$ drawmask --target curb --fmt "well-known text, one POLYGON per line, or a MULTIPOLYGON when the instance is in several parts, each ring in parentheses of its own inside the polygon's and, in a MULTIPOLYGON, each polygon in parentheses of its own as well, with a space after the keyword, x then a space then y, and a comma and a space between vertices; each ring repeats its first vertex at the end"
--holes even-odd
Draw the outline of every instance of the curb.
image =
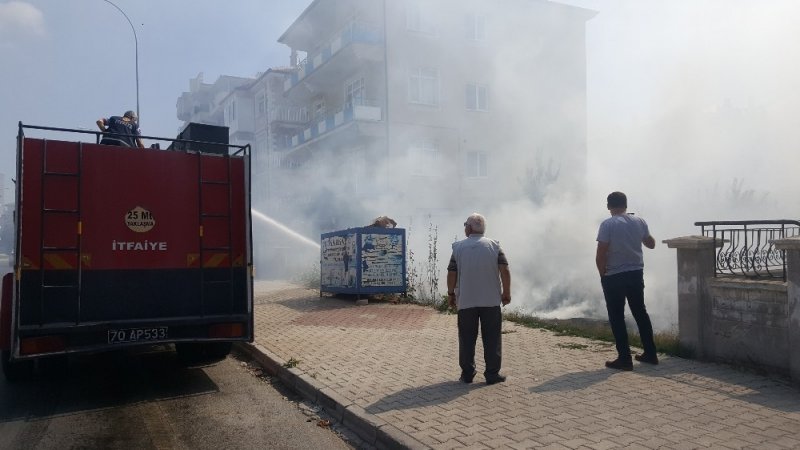
POLYGON ((327 386, 298 369, 284 367, 284 361, 264 347, 256 343, 240 343, 235 343, 235 347, 243 353, 253 358, 270 374, 279 378, 282 383, 308 400, 319 405, 336 420, 356 434, 367 443, 375 446, 380 449, 430 449, 430 448, 379 417, 366 411, 340 395, 327 386))

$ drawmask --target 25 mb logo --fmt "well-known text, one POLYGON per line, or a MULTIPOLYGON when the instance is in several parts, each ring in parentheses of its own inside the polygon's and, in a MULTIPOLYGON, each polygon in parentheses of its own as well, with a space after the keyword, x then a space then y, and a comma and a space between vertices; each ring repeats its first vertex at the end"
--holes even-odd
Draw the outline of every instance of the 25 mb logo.
POLYGON ((140 206, 139 205, 126 213, 125 222, 128 228, 137 233, 143 233, 152 229, 155 225, 155 218, 152 212, 140 206))

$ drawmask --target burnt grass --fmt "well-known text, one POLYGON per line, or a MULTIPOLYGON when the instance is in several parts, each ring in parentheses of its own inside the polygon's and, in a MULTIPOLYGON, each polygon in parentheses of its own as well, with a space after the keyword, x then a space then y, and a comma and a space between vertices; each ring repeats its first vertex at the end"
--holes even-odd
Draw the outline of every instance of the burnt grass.
MULTIPOLYGON (((504 319, 529 328, 545 329, 553 332, 559 336, 569 336, 580 337, 614 344, 614 338, 607 320, 586 318, 556 319, 545 319, 516 312, 504 313, 504 319)), ((658 351, 665 354, 687 358, 692 358, 692 352, 680 344, 677 333, 663 331, 654 333, 654 338, 658 351)), ((642 347, 640 335, 629 332, 629 341, 632 346, 642 347)))

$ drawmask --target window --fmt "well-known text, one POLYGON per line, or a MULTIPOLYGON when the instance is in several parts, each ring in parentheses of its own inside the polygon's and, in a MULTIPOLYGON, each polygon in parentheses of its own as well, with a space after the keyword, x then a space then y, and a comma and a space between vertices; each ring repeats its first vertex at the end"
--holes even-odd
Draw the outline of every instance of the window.
POLYGON ((473 41, 486 41, 486 16, 481 14, 473 14, 471 13, 466 15, 466 38, 473 41))
POLYGON ((364 105, 365 87, 364 78, 358 78, 349 83, 345 87, 345 103, 346 107, 351 107, 354 105, 364 105))
POLYGON ((440 153, 438 146, 435 142, 427 141, 423 141, 414 144, 409 147, 409 156, 410 172, 412 175, 431 176, 435 176, 439 173, 440 153))
POLYGON ((466 109, 472 111, 488 111, 488 89, 486 85, 474 84, 468 84, 466 87, 466 109))
POLYGON ((431 35, 437 35, 437 30, 436 25, 432 19, 432 15, 428 4, 421 1, 415 1, 407 3, 407 29, 414 32, 431 35))
POLYGON ((230 126, 230 125, 234 123, 236 119, 236 104, 235 100, 231 100, 228 104, 225 109, 225 113, 226 125, 230 126))
POLYGON ((466 177, 474 178, 483 177, 487 177, 487 155, 483 152, 467 152, 466 157, 466 167, 465 169, 466 177))
POLYGON ((313 102, 314 120, 319 121, 324 119, 326 114, 326 106, 324 98, 319 98, 313 102))
POLYGON ((267 104, 266 103, 266 94, 262 92, 257 95, 256 100, 256 116, 260 118, 266 115, 267 104))
POLYGON ((409 102, 435 106, 439 105, 439 75, 437 69, 425 68, 418 68, 409 71, 409 102))

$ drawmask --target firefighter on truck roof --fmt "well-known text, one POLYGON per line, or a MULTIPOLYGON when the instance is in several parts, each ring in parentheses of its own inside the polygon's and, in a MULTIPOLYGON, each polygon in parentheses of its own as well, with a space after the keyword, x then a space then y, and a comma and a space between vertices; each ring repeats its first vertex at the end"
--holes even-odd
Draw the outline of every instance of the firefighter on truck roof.
POLYGON ((116 116, 98 119, 96 123, 100 130, 106 133, 101 141, 101 144, 119 146, 145 148, 139 136, 141 135, 138 125, 138 119, 137 115, 134 111, 130 110, 125 112, 122 117, 116 116))

